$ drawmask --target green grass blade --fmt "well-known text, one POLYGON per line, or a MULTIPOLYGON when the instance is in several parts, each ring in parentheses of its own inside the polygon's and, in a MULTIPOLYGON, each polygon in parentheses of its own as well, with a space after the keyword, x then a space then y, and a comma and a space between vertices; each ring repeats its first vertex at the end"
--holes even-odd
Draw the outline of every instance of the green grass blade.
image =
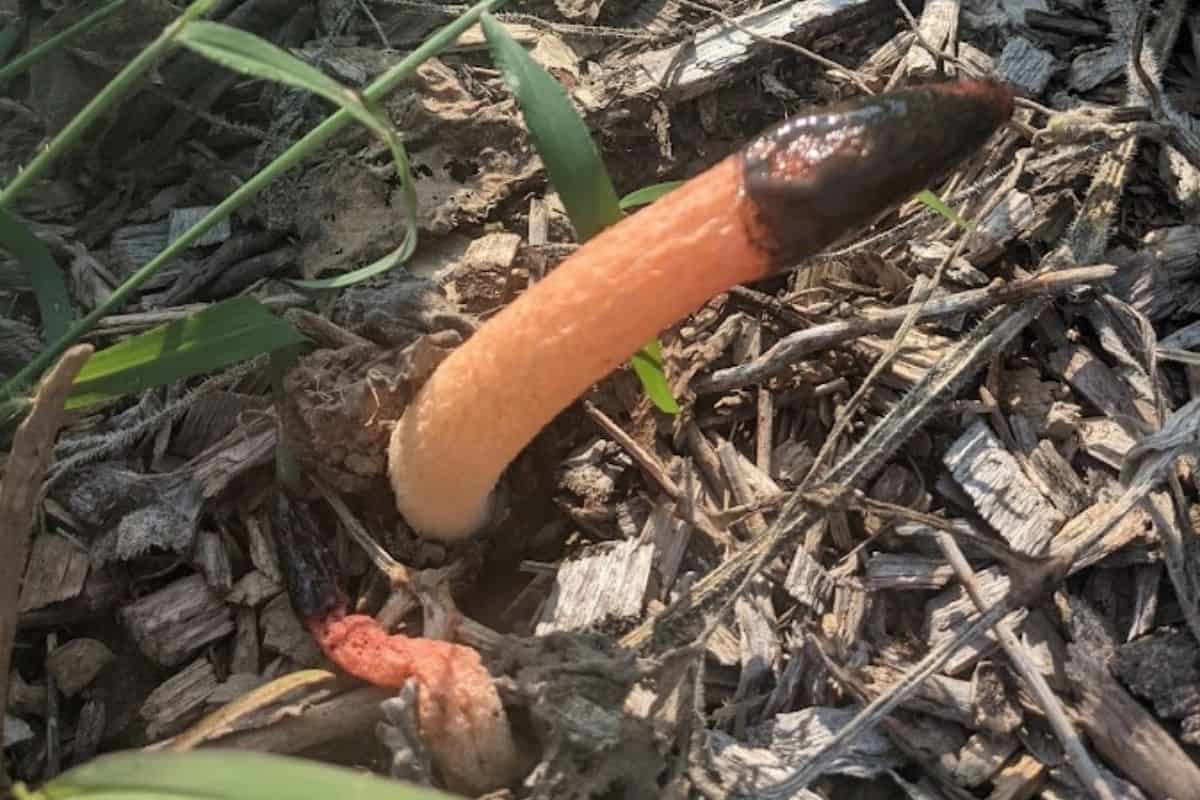
POLYGON ((561 85, 528 55, 524 48, 511 37, 500 22, 485 14, 480 21, 493 59, 518 100, 535 147, 543 162, 550 180, 559 194, 579 240, 585 241, 604 228, 618 221, 622 216, 613 185, 588 130, 561 85))
MULTIPOLYGON (((205 21, 198 21, 187 26, 178 39, 181 43, 213 61, 241 73, 286 84, 309 91, 331 101, 366 127, 389 147, 404 192, 408 233, 400 251, 405 254, 388 262, 393 266, 406 260, 415 249, 417 242, 417 201, 415 187, 407 154, 396 132, 386 117, 372 110, 365 96, 327 76, 319 70, 258 36, 226 25, 205 21)), ((347 286, 383 271, 378 262, 341 279, 340 286, 347 286)))
POLYGON ((673 395, 665 374, 660 343, 656 340, 643 347, 633 358, 631 364, 651 400, 659 410, 671 414, 678 414, 680 409, 673 395))
POLYGON ((668 181, 644 187, 628 194, 620 199, 619 204, 622 211, 652 203, 682 185, 685 181, 668 181))
POLYGON ((400 247, 369 265, 326 279, 302 280, 290 280, 289 283, 299 289, 313 291, 341 289, 386 272, 409 258, 415 249, 416 241, 415 228, 411 228, 409 233, 400 247))
POLYGON ((943 216, 949 221, 963 230, 969 232, 973 229, 973 225, 963 219, 952 209, 941 200, 936 194, 929 190, 923 190, 918 194, 916 199, 943 216))
POLYGON ((66 408, 79 408, 212 371, 279 348, 305 341, 291 324, 273 314, 252 297, 240 296, 214 305, 184 319, 164 325, 123 341, 93 355, 77 376, 66 408))
POLYGON ((28 277, 38 304, 44 341, 52 341, 63 335, 69 327, 73 314, 66 284, 62 273, 45 244, 30 232, 24 223, 0 208, 0 248, 9 252, 18 262, 28 277))
MULTIPOLYGON (((0 84, 22 73, 39 60, 57 48, 61 47, 80 35, 87 32, 123 6, 128 0, 113 0, 84 18, 47 39, 9 63, 0 68, 0 84)), ((0 59, 5 58, 11 44, 0 51, 0 59)), ((14 23, 5 32, 12 30, 15 35, 20 26, 14 23)))
MULTIPOLYGON (((530 57, 491 14, 484 14, 480 21, 493 59, 516 96, 535 147, 542 160, 551 183, 557 191, 580 241, 585 241, 622 218, 623 213, 611 181, 592 137, 561 85, 530 57)), ((648 395, 659 409, 668 413, 678 413, 678 406, 672 396, 662 366, 660 345, 655 341, 635 355, 632 364, 648 395)))
POLYGON ((314 67, 258 36, 220 23, 198 20, 187 25, 177 38, 180 43, 218 64, 247 75, 283 83, 312 92, 329 100, 352 115, 361 123, 386 141, 391 135, 389 126, 368 109, 358 92, 337 82, 314 67))
MULTIPOLYGON (((0 385, 0 410, 25 408, 28 404, 25 395, 36 380, 63 352, 86 333, 98 320, 122 307, 138 289, 213 226, 249 201, 280 175, 289 170, 319 148, 354 119, 347 110, 338 110, 238 188, 152 259, 140 267, 103 302, 74 324, 19 372, 0 385)), ((181 17, 166 28, 161 36, 132 62, 58 134, 46 148, 0 192, 0 209, 11 204, 66 150, 70 148, 95 119, 133 85, 164 51, 174 46, 174 40, 182 27, 205 12, 217 0, 194 0, 181 17)), ((480 0, 462 14, 430 36, 414 50, 371 83, 362 93, 369 103, 377 102, 410 76, 420 65, 452 44, 486 12, 501 7, 506 0, 480 0)), ((413 193, 410 175, 407 179, 406 192, 413 193)), ((414 201, 410 206, 410 218, 416 216, 414 201)))
POLYGON ((17 796, 32 800, 265 800, 272 797, 293 800, 453 800, 451 795, 385 778, 366 772, 299 759, 246 751, 212 749, 185 753, 156 753, 128 752, 102 756, 62 774, 36 791, 21 788, 17 796))

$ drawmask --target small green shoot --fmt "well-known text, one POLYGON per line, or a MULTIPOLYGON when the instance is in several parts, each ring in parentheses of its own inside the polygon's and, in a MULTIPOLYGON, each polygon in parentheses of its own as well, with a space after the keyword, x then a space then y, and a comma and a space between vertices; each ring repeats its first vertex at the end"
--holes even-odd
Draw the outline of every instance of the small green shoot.
POLYGON ((17 800, 264 800, 268 798, 287 798, 291 800, 328 800, 332 798, 352 798, 356 800, 454 800, 453 796, 369 773, 290 757, 230 749, 207 749, 184 753, 131 751, 102 756, 66 772, 34 791, 19 783, 10 789, 17 800))
POLYGON ((327 279, 297 280, 288 280, 289 283, 299 289, 310 291, 335 290, 354 285, 367 279, 387 272, 408 259, 415 249, 417 240, 415 235, 409 235, 397 249, 368 265, 327 279))
POLYGON ((208 372, 284 347, 306 341, 290 323, 276 316, 250 296, 240 296, 216 304, 184 319, 158 327, 93 354, 76 378, 67 408, 80 408, 208 372))
POLYGON ((619 204, 623 212, 634 208, 650 204, 682 185, 686 181, 668 181, 644 187, 628 194, 620 199, 619 204))
POLYGON ((38 305, 44 341, 52 341, 63 335, 69 327, 73 314, 65 279, 62 273, 45 244, 30 232, 25 224, 5 210, 0 209, 0 248, 10 253, 27 275, 38 305))
MULTIPOLYGON (((580 241, 584 242, 624 216, 610 178, 593 139, 564 89, 508 33, 502 24, 489 14, 484 14, 480 21, 494 61, 517 98, 534 145, 543 162, 550 181, 558 193, 580 241)), ((642 349, 633 359, 633 366, 649 397, 661 411, 674 414, 679 411, 662 368, 661 345, 655 340, 642 349)))
POLYGON ((938 197, 935 193, 927 189, 922 191, 917 195, 916 199, 943 216, 950 222, 967 232, 971 232, 974 228, 974 224, 964 220, 938 197))

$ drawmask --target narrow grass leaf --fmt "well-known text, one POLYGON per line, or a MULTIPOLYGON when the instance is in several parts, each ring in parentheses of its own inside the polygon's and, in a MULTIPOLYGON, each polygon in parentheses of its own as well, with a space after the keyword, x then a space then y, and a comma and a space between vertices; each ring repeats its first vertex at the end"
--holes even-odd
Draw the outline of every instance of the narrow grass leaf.
POLYGON ((6 250, 15 258, 27 277, 36 299, 39 310, 44 341, 53 341, 63 335, 74 317, 64 276, 44 243, 35 236, 22 221, 0 208, 0 249, 6 250))
POLYGON ((77 377, 66 408, 78 408, 212 371, 305 340, 291 324, 273 314, 252 297, 240 296, 216 304, 184 319, 164 325, 125 340, 92 355, 77 377))
MULTIPOLYGON (((180 42, 215 62, 242 73, 301 88, 328 99, 349 113, 389 147, 402 187, 406 207, 405 211, 409 234, 400 250, 404 255, 388 263, 393 266, 406 260, 415 249, 417 241, 417 200, 414 181, 407 153, 398 135, 386 117, 374 111, 365 96, 329 77, 314 67, 258 36, 223 24, 204 21, 196 21, 187 25, 180 36, 180 42)), ((359 271, 343 277, 340 286, 347 286, 384 271, 377 262, 359 271)))
POLYGON ((289 283, 299 289, 313 291, 341 289, 361 282, 367 279, 386 272, 407 260, 415 249, 417 239, 415 224, 410 230, 400 247, 369 265, 326 279, 298 280, 290 280, 289 283))
MULTIPOLYGON (((79 36, 92 30, 106 18, 120 9, 128 0, 113 0, 75 23, 51 36, 0 68, 0 84, 24 72, 41 59, 79 36)), ((0 42, 0 60, 6 58, 22 27, 19 21, 10 24, 0 36, 0 40, 10 34, 13 40, 0 42)))
POLYGON ((349 112, 360 122, 386 141, 392 136, 391 128, 368 108, 362 96, 354 90, 339 83, 312 66, 271 43, 251 33, 219 23, 199 20, 186 25, 179 37, 180 43, 211 60, 241 73, 282 83, 304 89, 327 99, 349 112))
MULTIPOLYGON (((579 240, 583 242, 621 219, 623 211, 593 138, 562 86, 528 55, 524 48, 512 38, 502 24, 489 14, 484 14, 480 20, 492 57, 517 99, 535 148, 542 160, 551 183, 558 193, 579 240)), ((658 408, 669 413, 677 413, 678 409, 661 368, 661 357, 655 358, 650 348, 659 346, 657 340, 636 355, 632 364, 645 389, 658 408)))
POLYGON ((917 199, 927 206, 940 214, 952 223, 965 231, 970 232, 973 228, 972 224, 964 220, 952 209, 941 200, 936 194, 929 190, 923 190, 917 195, 917 199))
POLYGON ((685 181, 669 181, 644 187, 628 194, 621 198, 619 202, 620 208, 624 211, 652 203, 682 185, 685 181))
POLYGON ((545 166, 548 177, 561 198, 579 240, 585 241, 606 227, 620 220, 622 215, 615 191, 591 135, 562 86, 528 55, 524 48, 511 37, 502 24, 486 13, 480 20, 493 59, 518 101, 535 147, 545 166))
POLYGON ((631 364, 651 400, 659 410, 671 414, 678 414, 680 410, 664 372, 661 345, 656 339, 644 347, 633 357, 631 364))
POLYGON ((127 752, 102 756, 64 773, 34 792, 21 787, 15 795, 26 800, 122 800, 263 800, 267 798, 287 798, 291 800, 329 800, 333 798, 353 798, 357 800, 453 800, 448 794, 381 777, 368 772, 329 765, 313 761, 255 752, 216 748, 186 753, 153 753, 127 752))

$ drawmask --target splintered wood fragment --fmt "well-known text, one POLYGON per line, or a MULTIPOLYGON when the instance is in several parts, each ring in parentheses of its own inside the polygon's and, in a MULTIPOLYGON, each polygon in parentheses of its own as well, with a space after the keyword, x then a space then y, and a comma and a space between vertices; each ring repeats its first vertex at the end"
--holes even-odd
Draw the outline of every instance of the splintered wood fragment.
MULTIPOLYGON (((901 704, 902 708, 929 715, 965 726, 973 726, 975 717, 972 705, 972 689, 969 681, 942 675, 932 675, 921 684, 912 695, 901 704)), ((874 693, 884 692, 903 678, 903 670, 891 663, 871 663, 859 669, 857 674, 866 687, 874 693)))
MULTIPOLYGON (((711 759, 709 763, 724 791, 738 798, 772 798, 793 797, 810 800, 819 796, 809 791, 779 793, 777 787, 820 750, 853 716, 853 710, 824 707, 811 707, 800 711, 779 715, 753 731, 751 743, 743 743, 720 731, 709 730, 706 745, 711 759)), ((825 774, 850 774, 863 778, 873 777, 903 764, 904 758, 883 732, 871 729, 854 738, 846 750, 825 774)))
POLYGON ((960 750, 953 771, 953 776, 959 785, 969 788, 978 786, 991 779, 1010 757, 1021 745, 1021 741, 1015 735, 980 732, 971 736, 966 745, 960 750))
POLYGON ((552 589, 536 628, 536 635, 541 636, 552 632, 579 630, 605 625, 624 627, 640 618, 648 588, 654 552, 653 547, 630 540, 616 543, 594 546, 583 558, 565 563, 559 569, 552 589))
MULTIPOLYGON (((1122 516, 1104 536, 1076 558, 1069 571, 1073 574, 1104 559, 1123 548, 1148 531, 1150 519, 1143 509, 1135 508, 1122 516)), ((1076 540, 1086 537, 1107 520, 1117 506, 1117 501, 1098 501, 1072 518, 1062 527, 1051 548, 1052 553, 1064 553, 1072 548, 1076 540)))
POLYGON ((905 553, 874 553, 867 562, 865 579, 868 590, 926 590, 941 589, 949 583, 953 576, 953 569, 941 558, 905 553))
POLYGON ((822 618, 822 625, 834 648, 836 657, 842 660, 852 659, 854 649, 864 638, 864 630, 870 607, 869 595, 855 578, 845 578, 833 586, 833 601, 831 611, 822 618))
MULTIPOLYGON (((167 243, 171 244, 203 218, 209 214, 215 207, 206 206, 175 208, 170 212, 167 239, 167 243)), ((231 227, 229 218, 225 217, 213 225, 198 238, 188 246, 193 249, 220 244, 231 237, 231 227)))
POLYGON ((46 670, 54 679, 57 689, 68 697, 73 697, 92 682, 107 665, 113 661, 115 655, 104 643, 96 639, 86 638, 76 638, 63 643, 46 656, 46 670))
POLYGON ((0 619, 0 719, 7 707, 7 691, 12 652, 16 637, 19 608, 19 590, 26 566, 35 516, 41 500, 42 483, 53 456, 55 440, 65 421, 64 408, 75 377, 93 352, 91 345, 81 345, 68 349, 42 380, 32 400, 28 415, 16 429, 4 466, 3 481, 0 485, 0 619))
POLYGON ((1005 246, 1023 233, 1032 229, 1037 221, 1037 213, 1032 199, 1028 194, 1012 190, 978 223, 970 235, 964 255, 975 266, 984 266, 1003 255, 1005 246))
POLYGON ((753 57, 775 46, 765 39, 774 38, 802 41, 850 24, 871 14, 878 4, 873 0, 813 0, 803 3, 779 2, 735 19, 733 24, 723 22, 701 31, 681 44, 638 55, 623 68, 624 76, 606 75, 605 82, 621 88, 622 97, 636 96, 649 92, 660 93, 663 100, 674 103, 690 99, 737 79, 753 57))
POLYGON ((1048 768, 1029 753, 1022 753, 1016 759, 1005 766, 993 779, 993 788, 987 800, 1021 800, 1037 796, 1048 775, 1048 768))
POLYGON ((1014 36, 1008 40, 997 63, 997 71, 1011 83, 1019 87, 1031 97, 1039 97, 1048 84, 1050 79, 1060 66, 1052 53, 1037 47, 1027 39, 1021 36, 1014 36))
POLYGON ((817 613, 824 611, 827 607, 833 586, 833 580, 828 571, 809 554, 803 547, 799 547, 795 552, 784 583, 784 589, 798 602, 817 613))
POLYGON ((120 612, 121 621, 144 655, 157 663, 166 666, 178 666, 203 647, 233 632, 234 624, 229 608, 206 584, 202 576, 194 574, 177 580, 163 588, 140 599, 120 612))
POLYGON ((1073 651, 1069 668, 1076 701, 1073 715, 1077 724, 1086 732, 1095 748, 1117 771, 1132 780, 1151 796, 1179 800, 1200 800, 1200 768, 1145 707, 1129 694, 1104 665, 1098 664, 1088 655, 1073 651))
POLYGON ((202 657, 197 659, 153 690, 141 706, 139 714, 146 724, 148 736, 152 741, 179 731, 200 715, 207 700, 218 686, 215 670, 207 658, 202 657))
MULTIPOLYGON (((920 41, 913 44, 905 58, 904 73, 911 79, 927 78, 939 71, 939 65, 937 60, 927 47, 939 52, 945 51, 954 52, 957 48, 957 39, 960 4, 959 0, 931 0, 925 3, 919 22, 920 41)), ((954 65, 946 64, 944 68, 948 70, 950 75, 954 74, 954 65)))
POLYGON ((1131 391, 1108 366, 1086 347, 1079 345, 1068 345, 1052 352, 1048 359, 1048 365, 1076 391, 1096 407, 1106 416, 1114 418, 1133 417, 1149 423, 1154 421, 1147 415, 1153 411, 1133 402, 1131 391))
POLYGON ((1155 229, 1144 235, 1135 250, 1116 248, 1111 254, 1121 270, 1113 281, 1113 293, 1155 322, 1177 314, 1185 309, 1193 295, 1187 291, 1179 291, 1184 287, 1195 287, 1196 266, 1200 264, 1200 225, 1181 225, 1155 229))
POLYGON ((658 587, 661 593, 669 593, 674 584, 690 538, 692 526, 686 520, 679 517, 671 506, 665 503, 655 505, 640 535, 640 541, 651 545, 654 552, 653 564, 658 576, 658 587))
POLYGON ((1079 421, 1076 426, 1078 441, 1081 448, 1087 454, 1115 470, 1120 470, 1125 462, 1125 457, 1136 444, 1136 440, 1118 421, 1106 418, 1087 418, 1079 421))
POLYGON ((973 500, 979 514, 1016 550, 1033 555, 1041 554, 1066 519, 1046 498, 1024 474, 1019 463, 982 421, 971 426, 946 452, 943 461, 957 482, 973 500))
POLYGON ((777 622, 770 598, 770 592, 765 580, 760 577, 755 580, 749 590, 736 599, 734 609, 740 635, 741 666, 735 700, 742 700, 765 688, 769 679, 775 672, 782 648, 777 636, 777 622))
POLYGON ((1090 498, 1090 491, 1076 473, 1070 464, 1062 455, 1051 441, 1043 439, 1036 446, 1030 454, 1028 461, 1031 470, 1035 472, 1046 496, 1064 515, 1073 516, 1079 513, 1088 505, 1090 498))
MULTIPOLYGON (((975 617, 977 607, 961 584, 955 584, 929 601, 926 607, 925 639, 931 649, 944 642, 954 639, 975 617)), ((990 630, 984 634, 977 636, 958 650, 945 665, 943 672, 949 675, 958 674, 973 665, 980 657, 993 649, 996 644, 995 634, 990 630)), ((998 568, 993 567, 977 572, 977 577, 983 599, 989 607, 1001 601, 1008 592, 1010 584, 1009 578, 998 568)), ((1016 609, 1004 617, 1005 622, 1014 628, 1024 619, 1028 612, 1024 609, 1016 609)))
POLYGON ((21 590, 19 609, 23 613, 76 597, 83 590, 90 567, 90 555, 79 546, 65 537, 55 533, 44 532, 34 540, 21 590))
POLYGON ((299 620, 286 593, 281 593, 268 602, 262 610, 259 622, 262 633, 262 645, 266 650, 285 656, 298 666, 313 666, 322 662, 322 654, 311 634, 299 620))

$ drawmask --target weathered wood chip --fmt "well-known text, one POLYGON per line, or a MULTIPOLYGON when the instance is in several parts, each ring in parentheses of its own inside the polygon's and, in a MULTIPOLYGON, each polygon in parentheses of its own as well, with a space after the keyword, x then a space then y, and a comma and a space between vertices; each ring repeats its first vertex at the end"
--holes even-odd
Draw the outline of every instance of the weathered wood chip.
POLYGON ((972 499, 979 514, 1018 551, 1034 555, 1041 554, 1066 519, 1026 476, 1017 460, 981 420, 971 426, 945 453, 943 461, 956 481, 972 499))

